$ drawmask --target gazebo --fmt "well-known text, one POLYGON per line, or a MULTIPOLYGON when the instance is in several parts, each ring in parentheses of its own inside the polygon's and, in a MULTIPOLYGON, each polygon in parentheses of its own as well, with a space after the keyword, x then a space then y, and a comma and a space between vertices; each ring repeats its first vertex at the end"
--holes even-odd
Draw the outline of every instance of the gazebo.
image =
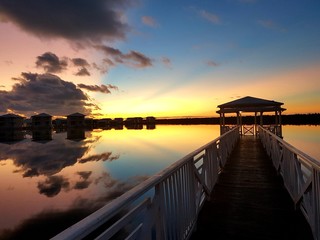
POLYGON ((229 102, 217 106, 221 109, 216 112, 220 114, 220 134, 222 134, 229 130, 229 126, 226 125, 226 114, 236 113, 236 124, 240 126, 240 133, 243 135, 249 134, 256 135, 257 133, 257 118, 259 113, 260 124, 263 127, 263 113, 268 112, 272 112, 275 114, 274 119, 274 124, 267 127, 271 131, 277 135, 281 137, 282 136, 281 121, 281 114, 285 109, 280 106, 284 104, 283 103, 271 100, 262 99, 249 96, 248 96, 229 102), (242 124, 242 113, 254 113, 254 122, 253 126, 246 126, 242 124))

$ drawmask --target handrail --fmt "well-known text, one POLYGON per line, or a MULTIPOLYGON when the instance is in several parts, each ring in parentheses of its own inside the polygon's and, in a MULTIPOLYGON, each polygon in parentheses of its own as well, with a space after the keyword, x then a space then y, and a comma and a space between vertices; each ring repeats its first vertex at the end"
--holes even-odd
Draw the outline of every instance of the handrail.
POLYGON ((225 164, 239 138, 239 127, 234 128, 196 150, 190 153, 181 159, 130 190, 95 212, 53 237, 52 240, 64 240, 83 239, 89 235, 94 237, 94 239, 108 239, 116 234, 123 234, 121 238, 126 239, 154 239, 158 240, 169 239, 175 239, 180 240, 189 238, 195 226, 198 214, 203 205, 213 188, 217 180, 222 168, 225 164), (109 223, 109 226, 103 226, 109 223))
POLYGON ((320 240, 320 162, 299 150, 264 128, 259 125, 259 135, 264 147, 271 158, 276 169, 283 178, 284 184, 296 206, 299 206, 310 226, 315 240, 320 240))

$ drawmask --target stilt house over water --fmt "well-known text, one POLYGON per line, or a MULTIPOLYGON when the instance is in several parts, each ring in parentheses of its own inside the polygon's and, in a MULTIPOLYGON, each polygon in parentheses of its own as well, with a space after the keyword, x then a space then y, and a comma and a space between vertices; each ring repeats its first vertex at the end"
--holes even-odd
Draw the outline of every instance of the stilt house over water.
POLYGON ((18 115, 14 114, 9 113, 11 114, 7 114, 0 116, 0 128, 3 129, 10 129, 21 130, 23 127, 24 119, 25 118, 18 115))
POLYGON ((37 115, 31 116, 32 122, 32 128, 35 129, 42 128, 51 129, 52 127, 52 116, 48 114, 44 113, 42 113, 37 115))
POLYGON ((85 126, 85 115, 77 112, 72 114, 71 114, 67 116, 67 128, 84 128, 85 126))

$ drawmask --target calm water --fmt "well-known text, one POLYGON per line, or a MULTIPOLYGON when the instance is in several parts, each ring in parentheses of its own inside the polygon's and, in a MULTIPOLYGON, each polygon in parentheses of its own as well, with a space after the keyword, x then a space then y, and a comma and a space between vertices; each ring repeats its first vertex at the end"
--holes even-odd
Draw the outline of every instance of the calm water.
MULTIPOLYGON (((53 236, 73 221, 90 213, 160 170, 170 165, 190 152, 219 136, 219 125, 177 125, 171 126, 159 125, 153 130, 144 129, 140 130, 98 130, 74 133, 66 132, 52 132, 52 140, 46 141, 32 141, 32 135, 26 134, 25 139, 8 143, 0 142, 0 239, 4 239, 4 229, 7 237, 13 233, 22 233, 26 231, 31 231, 35 234, 40 231, 32 230, 40 226, 43 230, 49 225, 47 236, 53 236), (79 136, 85 137, 79 140, 79 136)), ((283 126, 284 140, 315 158, 320 160, 320 126, 283 126)))

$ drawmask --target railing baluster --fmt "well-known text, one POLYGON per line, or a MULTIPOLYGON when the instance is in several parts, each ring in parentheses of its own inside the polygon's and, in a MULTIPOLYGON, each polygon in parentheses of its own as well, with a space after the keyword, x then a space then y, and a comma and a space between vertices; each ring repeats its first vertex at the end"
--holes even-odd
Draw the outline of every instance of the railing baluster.
POLYGON ((271 158, 275 167, 282 176, 286 187, 294 203, 299 205, 300 208, 311 228, 313 233, 314 239, 320 240, 320 162, 300 151, 274 134, 259 126, 259 134, 264 147, 271 158))
POLYGON ((239 138, 239 127, 236 127, 198 149, 192 152, 167 168, 143 182, 100 209, 64 231, 52 238, 52 240, 65 240, 82 239, 95 231, 103 224, 119 214, 122 209, 127 209, 130 214, 116 220, 112 227, 108 227, 97 234, 104 239, 108 239, 119 230, 123 230, 129 222, 134 224, 127 236, 126 239, 134 239, 138 238, 147 239, 151 239, 151 233, 157 240, 188 239, 196 225, 197 218, 198 214, 217 181, 220 172, 236 143, 239 138), (146 205, 139 205, 145 198, 146 193, 150 199, 146 205))
POLYGON ((314 169, 313 174, 313 194, 312 198, 314 205, 313 209, 314 215, 313 213, 314 221, 313 219, 314 224, 314 228, 313 230, 316 237, 316 239, 320 239, 320 171, 314 169))

